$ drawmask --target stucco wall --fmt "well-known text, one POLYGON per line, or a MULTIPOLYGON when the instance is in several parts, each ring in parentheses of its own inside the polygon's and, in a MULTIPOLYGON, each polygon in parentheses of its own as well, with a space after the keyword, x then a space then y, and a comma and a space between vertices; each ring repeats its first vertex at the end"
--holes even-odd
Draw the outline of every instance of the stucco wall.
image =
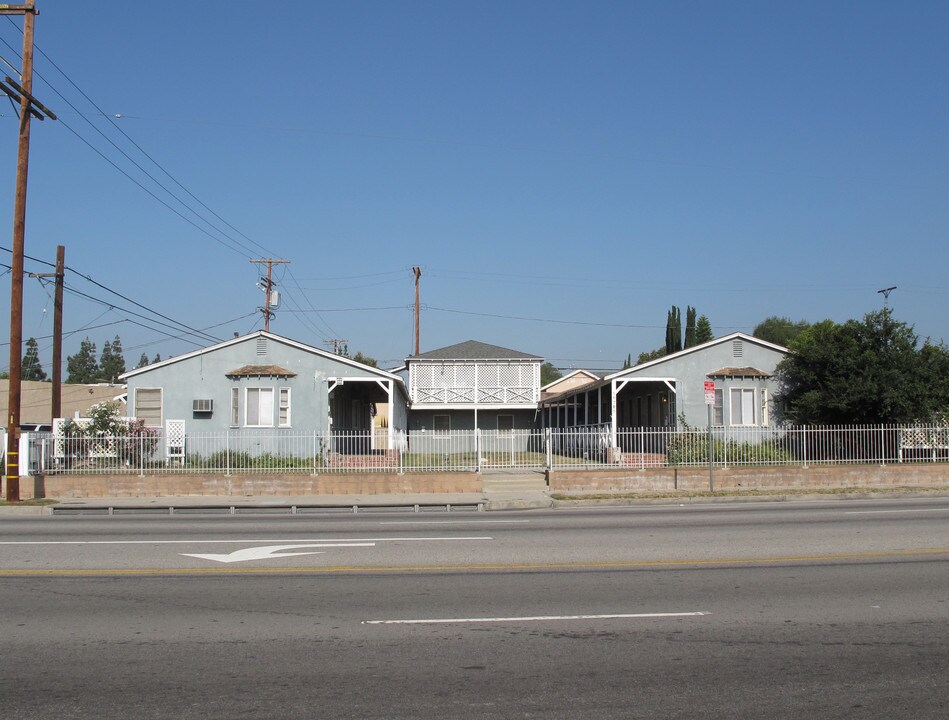
MULTIPOLYGON (((375 378, 370 370, 324 355, 311 352, 271 336, 264 338, 252 335, 237 342, 152 368, 128 378, 128 414, 134 415, 136 391, 140 388, 162 388, 162 420, 173 419, 185 420, 187 433, 222 432, 231 428, 231 388, 240 388, 240 426, 244 425, 246 387, 275 388, 275 403, 277 389, 288 387, 291 393, 291 430, 324 433, 328 431, 328 377, 375 378), (277 365, 296 374, 292 377, 249 377, 229 378, 225 374, 246 365, 277 365), (214 407, 212 414, 193 413, 192 402, 196 399, 213 399, 214 407)), ((392 398, 396 406, 393 416, 396 423, 405 422, 404 400, 397 390, 392 398)))

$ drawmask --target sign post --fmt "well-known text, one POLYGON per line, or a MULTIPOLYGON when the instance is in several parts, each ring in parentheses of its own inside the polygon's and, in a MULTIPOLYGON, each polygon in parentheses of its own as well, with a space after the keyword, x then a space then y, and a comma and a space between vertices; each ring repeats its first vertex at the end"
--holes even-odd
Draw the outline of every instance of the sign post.
POLYGON ((712 432, 712 410, 715 403, 715 382, 706 380, 704 384, 705 403, 707 407, 707 415, 708 421, 707 425, 708 443, 709 469, 709 486, 710 492, 714 492, 714 450, 712 432))

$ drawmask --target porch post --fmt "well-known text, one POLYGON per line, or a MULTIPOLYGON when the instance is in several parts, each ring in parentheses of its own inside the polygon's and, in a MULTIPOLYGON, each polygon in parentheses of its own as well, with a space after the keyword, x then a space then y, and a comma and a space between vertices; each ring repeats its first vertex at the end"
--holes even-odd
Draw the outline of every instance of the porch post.
POLYGON ((615 379, 611 381, 611 430, 612 445, 614 448, 618 446, 617 441, 617 417, 616 410, 617 402, 616 398, 617 394, 617 382, 615 379))
POLYGON ((388 420, 387 437, 387 446, 389 451, 393 451, 395 449, 394 440, 394 420, 395 410, 393 401, 394 393, 393 394, 394 383, 393 379, 387 382, 387 394, 388 412, 389 416, 388 420))

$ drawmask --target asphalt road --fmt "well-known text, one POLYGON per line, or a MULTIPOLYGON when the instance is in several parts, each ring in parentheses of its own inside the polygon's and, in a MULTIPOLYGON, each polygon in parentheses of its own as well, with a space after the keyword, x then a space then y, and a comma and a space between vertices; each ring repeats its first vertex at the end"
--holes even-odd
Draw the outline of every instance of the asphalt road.
POLYGON ((619 718, 696 717, 945 718, 949 705, 949 499, 745 505, 416 516, 393 515, 259 518, 48 518, 0 522, 0 631, 4 667, 0 677, 0 710, 4 718, 229 718, 252 717, 295 718, 619 718))

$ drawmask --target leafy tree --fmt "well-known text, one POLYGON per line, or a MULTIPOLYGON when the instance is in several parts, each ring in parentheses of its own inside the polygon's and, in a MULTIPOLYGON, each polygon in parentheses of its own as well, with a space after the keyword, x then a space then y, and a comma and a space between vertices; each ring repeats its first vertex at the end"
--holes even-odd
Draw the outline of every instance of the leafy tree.
POLYGON ((39 359, 39 355, 38 344, 35 338, 31 337, 25 343, 26 347, 25 354, 22 360, 21 380, 46 381, 47 377, 39 359))
POLYGON ((696 322, 695 344, 698 345, 712 341, 714 336, 710 322, 706 315, 701 315, 696 322))
POLYGON ((99 369, 96 357, 96 346, 88 336, 81 342, 79 351, 74 355, 67 357, 67 374, 66 383, 96 383, 99 378, 99 369))
POLYGON ((770 316, 757 325, 753 331, 753 336, 766 341, 787 347, 802 332, 810 326, 804 319, 796 322, 787 317, 775 316, 770 316))
POLYGON ((143 352, 138 362, 136 369, 146 367, 149 363, 148 356, 143 352))
POLYGON ((376 368, 378 367, 377 360, 369 356, 364 355, 358 351, 352 359, 357 362, 376 368))
POLYGON ((791 354, 779 364, 775 374, 782 388, 776 399, 785 404, 785 418, 798 424, 900 424, 931 418, 949 408, 949 382, 945 379, 949 368, 949 349, 942 345, 925 344, 918 349, 918 338, 911 327, 893 319, 889 309, 866 314, 862 321, 851 320, 841 325, 828 320, 807 327, 790 343, 791 354))
POLYGON ((152 364, 157 363, 161 361, 161 357, 160 354, 156 354, 153 360, 152 359, 152 364))
POLYGON ((111 343, 105 342, 99 361, 99 371, 101 381, 111 383, 115 382, 118 377, 126 371, 125 361, 123 356, 120 338, 117 335, 111 343))
POLYGON ((643 364, 643 363, 658 359, 667 355, 666 348, 662 347, 654 350, 640 353, 637 360, 637 364, 643 364))
POLYGON ((562 373, 550 362, 546 362, 541 365, 540 371, 541 375, 540 382, 542 387, 547 385, 562 377, 562 373))
POLYGON ((631 358, 631 354, 628 354, 626 359, 625 360, 621 369, 625 370, 630 368, 633 367, 632 361, 631 358))

